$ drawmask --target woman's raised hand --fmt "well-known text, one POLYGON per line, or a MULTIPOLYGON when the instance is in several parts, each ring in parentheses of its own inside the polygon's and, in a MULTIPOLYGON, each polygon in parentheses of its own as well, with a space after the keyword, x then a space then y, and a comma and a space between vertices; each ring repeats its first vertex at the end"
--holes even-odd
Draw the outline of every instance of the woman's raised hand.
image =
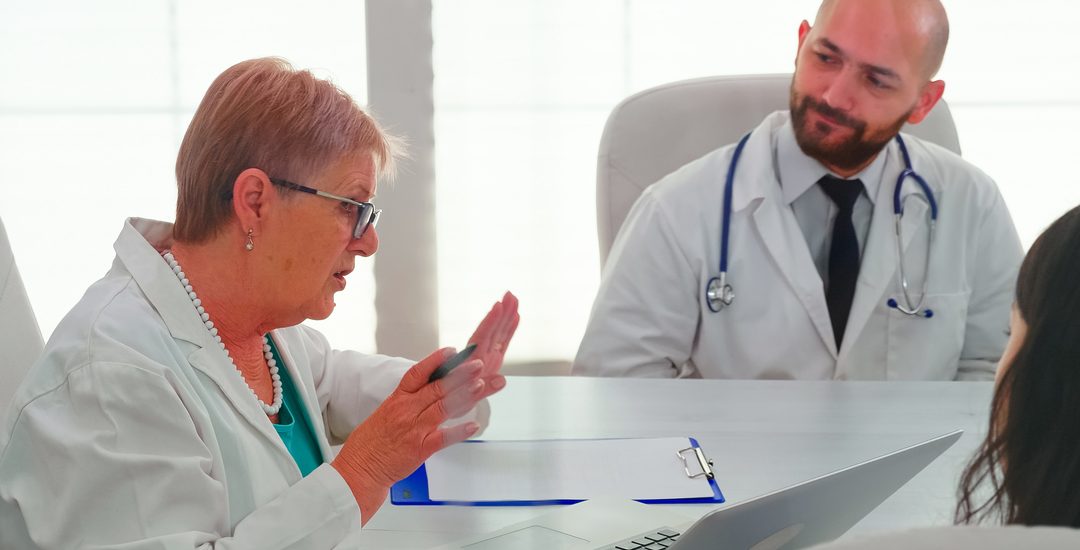
POLYGON ((448 427, 440 427, 445 420, 463 415, 470 410, 482 399, 506 385, 502 376, 484 377, 484 365, 475 352, 472 358, 451 371, 446 377, 429 384, 428 380, 434 370, 456 352, 451 348, 443 348, 430 355, 407 371, 396 389, 373 413, 350 434, 332 465, 347 482, 360 507, 362 523, 366 523, 384 501, 391 485, 409 475, 436 451, 471 437, 479 430, 479 425, 472 421, 448 427), (491 388, 488 380, 495 380, 499 388, 491 388))
POLYGON ((481 322, 469 340, 469 344, 477 344, 477 348, 471 357, 483 361, 484 377, 491 387, 500 384, 492 393, 500 389, 505 382, 499 373, 507 347, 515 332, 520 319, 518 312, 518 300, 512 293, 506 292, 501 301, 495 303, 493 307, 481 322))

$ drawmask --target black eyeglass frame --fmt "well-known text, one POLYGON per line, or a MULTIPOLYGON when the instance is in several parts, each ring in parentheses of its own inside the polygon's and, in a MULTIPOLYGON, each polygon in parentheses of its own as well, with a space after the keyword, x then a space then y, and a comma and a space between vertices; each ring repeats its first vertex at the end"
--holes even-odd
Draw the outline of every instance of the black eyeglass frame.
POLYGON ((302 192, 338 201, 357 207, 358 216, 356 224, 353 230, 353 239, 360 239, 368 227, 375 227, 382 213, 382 209, 376 209, 372 203, 356 201, 348 198, 336 195, 278 178, 270 178, 271 183, 288 189, 302 192))

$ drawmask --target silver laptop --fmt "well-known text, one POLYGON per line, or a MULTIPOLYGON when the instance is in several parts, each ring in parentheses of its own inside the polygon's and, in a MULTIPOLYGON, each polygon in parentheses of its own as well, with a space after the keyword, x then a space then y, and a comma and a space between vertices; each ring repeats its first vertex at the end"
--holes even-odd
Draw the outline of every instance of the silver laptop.
POLYGON ((959 430, 762 496, 712 511, 695 521, 676 511, 677 506, 649 506, 632 501, 612 500, 590 500, 486 534, 467 538, 437 548, 444 550, 544 549, 549 550, 687 550, 739 549, 760 550, 797 549, 833 540, 848 530, 957 441, 963 432, 959 430))

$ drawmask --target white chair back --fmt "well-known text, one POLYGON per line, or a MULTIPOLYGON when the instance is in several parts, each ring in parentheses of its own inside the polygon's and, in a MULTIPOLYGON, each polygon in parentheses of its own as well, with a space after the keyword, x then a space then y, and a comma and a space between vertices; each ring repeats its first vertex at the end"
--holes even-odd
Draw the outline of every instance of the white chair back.
POLYGON ((0 220, 0 420, 4 417, 13 394, 29 368, 41 353, 43 346, 42 336, 14 259, 6 231, 0 220))
MULTIPOLYGON (((769 113, 788 108, 791 74, 720 76, 681 81, 658 86, 633 95, 616 106, 607 121, 600 144, 597 175, 597 218, 601 265, 605 262, 615 237, 630 208, 644 189, 683 165, 717 148, 737 141, 744 134, 757 126, 769 113)), ((960 146, 952 115, 944 101, 940 101, 922 123, 902 129, 907 133, 941 145, 959 154, 960 146)))

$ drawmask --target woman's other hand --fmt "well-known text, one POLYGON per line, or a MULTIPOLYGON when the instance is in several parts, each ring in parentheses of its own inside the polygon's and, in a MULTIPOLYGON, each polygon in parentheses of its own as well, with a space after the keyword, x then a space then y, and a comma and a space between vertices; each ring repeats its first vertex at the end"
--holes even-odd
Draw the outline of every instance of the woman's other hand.
POLYGON ((505 385, 505 380, 499 375, 486 377, 481 355, 474 353, 473 358, 451 371, 446 377, 429 384, 428 379, 441 364, 456 352, 451 348, 442 348, 407 370, 395 391, 362 423, 352 432, 331 464, 346 480, 360 507, 362 523, 366 524, 385 499, 391 485, 415 471, 425 460, 440 449, 469 438, 479 430, 477 422, 468 422, 442 428, 443 421, 463 415, 474 407, 479 401, 505 385))

